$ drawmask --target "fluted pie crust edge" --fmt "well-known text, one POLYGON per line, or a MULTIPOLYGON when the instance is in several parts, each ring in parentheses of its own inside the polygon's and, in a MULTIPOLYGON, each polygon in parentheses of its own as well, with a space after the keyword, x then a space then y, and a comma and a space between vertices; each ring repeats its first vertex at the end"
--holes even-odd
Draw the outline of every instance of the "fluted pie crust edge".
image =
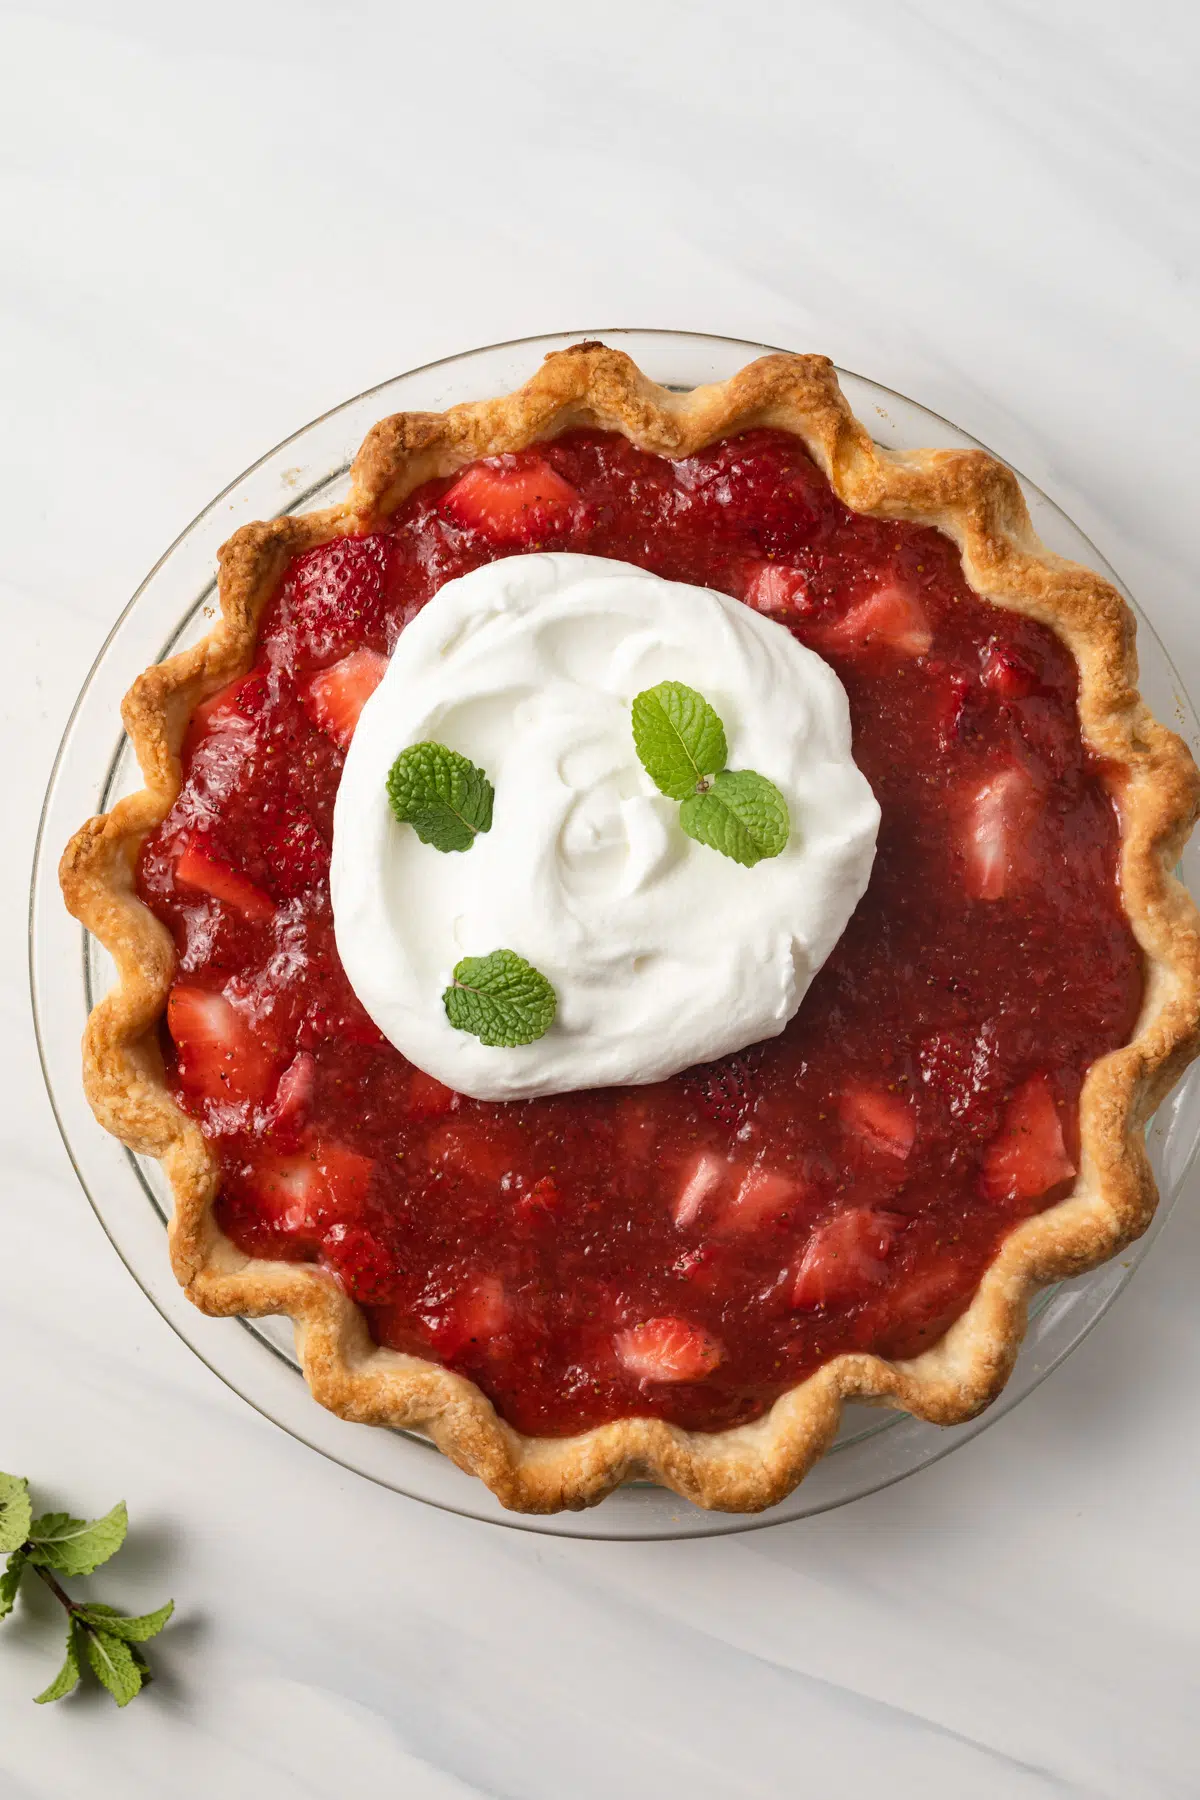
POLYGON ((1035 1289, 1100 1265, 1145 1230, 1158 1199, 1143 1141, 1146 1120, 1200 1047, 1200 918, 1173 871, 1200 804, 1200 777, 1182 741, 1153 718, 1138 695, 1133 619, 1118 593, 1097 575, 1048 551, 1037 539, 1013 473, 979 450, 881 450, 853 415, 825 357, 765 355, 726 382, 676 394, 651 383, 626 355, 590 342, 553 354, 516 393, 438 413, 400 413, 373 426, 356 457, 345 505, 240 528, 220 551, 220 619, 205 641, 144 672, 132 685, 121 710, 146 785, 75 834, 59 872, 66 904, 115 959, 117 983, 90 1015, 82 1045, 85 1091, 99 1122, 136 1152, 161 1159, 175 1198, 169 1248, 176 1277, 199 1308, 214 1315, 290 1314, 305 1375, 317 1401, 346 1420, 422 1430, 461 1468, 481 1478, 506 1507, 537 1514, 595 1504, 622 1481, 646 1477, 707 1508, 754 1512, 786 1496, 834 1440, 844 1399, 876 1401, 944 1425, 970 1419, 1000 1392, 1013 1366, 1035 1289), (1146 961, 1145 998, 1132 1041, 1093 1064, 1081 1092, 1081 1165, 1072 1195, 1014 1229, 989 1267, 969 1308, 938 1343, 908 1362, 843 1353, 779 1398, 759 1421, 715 1433, 691 1433, 659 1420, 624 1418, 566 1439, 523 1436, 503 1421, 476 1384, 434 1363, 373 1345, 363 1315, 330 1273, 316 1266, 247 1257, 218 1229, 213 1212, 220 1170, 199 1129, 168 1093, 158 1034, 177 960, 169 931, 136 896, 135 861, 144 837, 165 818, 181 787, 180 749, 194 708, 253 664, 259 619, 292 556, 314 545, 375 527, 424 481, 580 426, 617 430, 644 451, 681 458, 726 435, 762 425, 794 433, 852 510, 936 526, 959 546, 967 581, 979 596, 1043 622, 1069 647, 1080 669, 1080 721, 1120 815, 1123 902, 1146 961))

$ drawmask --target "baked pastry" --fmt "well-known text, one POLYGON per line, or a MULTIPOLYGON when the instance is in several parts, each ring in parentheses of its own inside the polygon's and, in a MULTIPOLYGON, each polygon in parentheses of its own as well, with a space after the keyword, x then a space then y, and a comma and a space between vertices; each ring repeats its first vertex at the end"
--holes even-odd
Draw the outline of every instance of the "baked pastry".
POLYGON ((870 1399, 943 1424, 972 1417, 1003 1388, 1037 1287, 1101 1264, 1145 1229, 1157 1199, 1142 1139, 1147 1118, 1198 1048, 1200 957, 1195 909, 1173 870, 1197 811, 1200 783, 1184 744, 1151 717, 1137 694, 1133 620, 1111 586, 1039 545, 1013 475, 980 451, 884 452, 851 413, 824 357, 767 355, 726 383, 678 395, 655 386, 623 355, 593 342, 556 354, 514 395, 378 423, 358 453, 345 506, 241 528, 220 553, 220 619, 208 639, 138 677, 122 709, 146 786, 79 830, 60 866, 66 903, 115 957, 118 983, 91 1015, 84 1042, 84 1084, 98 1120, 137 1152, 161 1158, 176 1200, 169 1247, 178 1280, 211 1314, 290 1314, 313 1395, 345 1419, 421 1430, 510 1507, 538 1513, 593 1504, 625 1479, 651 1478, 705 1507, 755 1511, 784 1497, 834 1439, 843 1399, 870 1399), (541 551, 602 557, 733 596, 824 658, 846 686, 857 761, 883 809, 878 850, 866 894, 785 1030, 664 1080, 500 1102, 466 1098, 389 1044, 345 977, 335 940, 328 881, 333 808, 349 740, 401 634, 446 583, 500 559, 541 551))

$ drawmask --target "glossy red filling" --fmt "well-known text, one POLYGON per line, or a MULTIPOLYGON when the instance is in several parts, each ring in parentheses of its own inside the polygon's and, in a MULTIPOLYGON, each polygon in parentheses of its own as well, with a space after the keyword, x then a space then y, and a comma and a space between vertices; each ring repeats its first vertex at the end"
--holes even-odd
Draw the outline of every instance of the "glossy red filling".
POLYGON ((1142 963, 1119 900, 1115 809, 1078 732, 1074 660, 1048 630, 972 596, 952 545, 933 530, 852 515, 790 436, 757 430, 677 463, 636 452, 618 434, 576 433, 418 489, 386 529, 297 557, 263 619, 256 668, 197 713, 185 748, 182 796, 140 856, 139 890, 178 942, 179 969, 163 1036, 171 1085, 211 1142, 225 1175, 217 1216, 232 1240, 254 1255, 321 1262, 362 1305, 378 1342, 441 1360, 475 1380, 509 1421, 527 1433, 564 1434, 634 1412, 709 1431, 753 1418, 795 1382, 844 1349, 908 1357, 935 1340, 964 1308, 1007 1231, 1069 1190, 1077 1161, 1077 1095, 1089 1064, 1130 1036, 1142 992, 1142 963), (835 666, 850 694, 857 758, 882 804, 883 822, 870 890, 791 1025, 780 1038, 659 1085, 503 1105, 464 1100, 408 1064, 377 1033, 345 981, 334 946, 327 878, 333 799, 355 718, 399 633, 443 582, 494 557, 541 546, 589 551, 729 592, 776 617, 835 666))

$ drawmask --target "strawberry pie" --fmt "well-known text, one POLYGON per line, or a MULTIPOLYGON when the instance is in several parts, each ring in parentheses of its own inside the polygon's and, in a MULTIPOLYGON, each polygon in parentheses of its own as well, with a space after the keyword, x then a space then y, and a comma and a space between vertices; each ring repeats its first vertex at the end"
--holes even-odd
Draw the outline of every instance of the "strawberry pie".
POLYGON ((971 1417, 1004 1386, 1036 1288, 1105 1261, 1146 1228, 1156 1200, 1142 1139, 1149 1115, 1196 1050, 1200 1002, 1197 917, 1173 871, 1200 792, 1189 754, 1138 699, 1131 619, 1111 586, 1039 545, 1010 472, 978 451, 884 452, 853 417, 825 358, 769 355, 720 386, 668 393, 601 344, 557 353, 514 395, 380 422, 360 449, 344 506, 241 528, 221 551, 221 619, 208 639, 140 676, 124 705, 146 786, 79 831, 61 865, 67 905, 113 952, 119 983, 93 1012, 83 1049, 87 1092, 100 1121, 136 1151, 161 1158, 173 1188, 172 1264, 195 1303, 213 1314, 289 1313, 315 1398, 349 1420, 419 1429, 512 1507, 537 1512, 594 1504, 623 1480, 648 1477, 705 1506, 755 1511, 787 1494, 834 1438, 844 1399, 872 1399, 945 1424, 971 1417))

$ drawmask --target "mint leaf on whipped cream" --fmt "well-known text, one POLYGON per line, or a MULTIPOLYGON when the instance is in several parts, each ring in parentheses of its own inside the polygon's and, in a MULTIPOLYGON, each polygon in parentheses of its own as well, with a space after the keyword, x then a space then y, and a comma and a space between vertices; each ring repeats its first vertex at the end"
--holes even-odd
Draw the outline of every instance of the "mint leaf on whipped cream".
POLYGON ((728 752, 723 723, 714 709, 696 690, 676 681, 665 681, 636 695, 632 705, 633 734, 636 751, 649 776, 664 795, 679 802, 687 798, 706 777, 716 775, 726 764, 728 752))
POLYGON ((488 1047, 514 1047, 541 1039, 554 1020, 557 1002, 554 988, 546 977, 512 950, 498 949, 483 957, 465 957, 454 967, 452 985, 443 992, 445 1011, 452 1026, 472 1034, 488 1047))
POLYGON ((765 859, 779 855, 789 838, 789 819, 785 799, 776 785, 754 771, 722 771, 705 790, 688 795, 680 807, 680 826, 689 837, 718 851, 748 868, 765 859))
POLYGON ((411 824, 420 840, 444 852, 468 851, 479 833, 491 830, 494 790, 486 774, 464 756, 434 741, 410 746, 397 757, 386 779, 390 807, 398 822, 411 824))
POLYGON ((665 681, 635 696, 632 707, 634 744, 642 764, 662 793, 680 802, 680 826, 688 836, 747 867, 780 854, 788 842, 790 827, 786 800, 773 782, 753 771, 729 771, 725 766, 729 752, 723 722, 708 701, 693 689, 679 682, 665 681))

